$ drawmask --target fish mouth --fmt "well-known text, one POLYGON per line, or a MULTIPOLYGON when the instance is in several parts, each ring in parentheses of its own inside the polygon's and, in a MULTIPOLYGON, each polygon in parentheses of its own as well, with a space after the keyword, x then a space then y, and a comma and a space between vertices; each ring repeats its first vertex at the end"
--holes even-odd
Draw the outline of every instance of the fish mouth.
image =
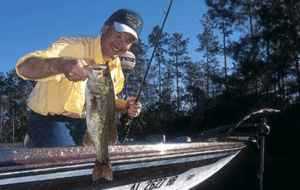
POLYGON ((97 72, 98 71, 103 71, 109 68, 107 66, 106 64, 100 64, 98 65, 97 65, 93 67, 92 66, 92 70, 97 72))

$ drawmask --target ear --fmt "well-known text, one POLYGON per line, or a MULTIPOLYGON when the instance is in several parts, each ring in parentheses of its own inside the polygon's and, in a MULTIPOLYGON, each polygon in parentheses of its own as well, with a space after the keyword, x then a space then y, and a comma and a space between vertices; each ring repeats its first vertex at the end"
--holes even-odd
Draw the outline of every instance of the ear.
POLYGON ((109 25, 105 24, 103 27, 102 32, 102 34, 106 34, 109 30, 110 26, 109 28, 109 25))

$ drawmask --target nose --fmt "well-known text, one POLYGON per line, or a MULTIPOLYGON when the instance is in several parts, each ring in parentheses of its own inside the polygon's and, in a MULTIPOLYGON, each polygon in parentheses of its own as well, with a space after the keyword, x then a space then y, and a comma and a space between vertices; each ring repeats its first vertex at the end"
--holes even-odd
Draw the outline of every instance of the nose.
POLYGON ((122 36, 118 36, 116 39, 116 43, 119 48, 119 49, 123 50, 126 49, 126 44, 125 40, 122 36))
POLYGON ((117 43, 118 43, 119 47, 122 49, 124 49, 124 43, 122 39, 119 39, 117 43))

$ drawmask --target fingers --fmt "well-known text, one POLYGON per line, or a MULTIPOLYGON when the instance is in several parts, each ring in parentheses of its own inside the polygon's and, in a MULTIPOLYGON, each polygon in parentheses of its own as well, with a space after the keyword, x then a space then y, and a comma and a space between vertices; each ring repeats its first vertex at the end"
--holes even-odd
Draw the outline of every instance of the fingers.
POLYGON ((85 66, 88 64, 84 61, 86 60, 76 59, 67 59, 67 60, 63 65, 63 70, 66 77, 71 81, 75 82, 80 81, 85 81, 88 76, 87 72, 86 70, 88 66, 85 66))
POLYGON ((142 109, 142 106, 140 102, 135 103, 135 98, 133 97, 129 98, 128 99, 128 105, 129 103, 128 113, 131 117, 135 117, 139 116, 142 109))

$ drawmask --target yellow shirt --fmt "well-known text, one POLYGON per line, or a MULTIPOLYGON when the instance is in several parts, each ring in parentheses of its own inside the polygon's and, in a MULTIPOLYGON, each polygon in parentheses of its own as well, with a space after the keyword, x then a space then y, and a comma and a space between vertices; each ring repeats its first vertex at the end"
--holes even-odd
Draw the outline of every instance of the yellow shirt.
MULTIPOLYGON (((46 116, 49 114, 64 115, 72 117, 85 117, 85 112, 82 110, 85 102, 85 96, 84 94, 86 81, 72 82, 67 79, 64 74, 57 75, 37 80, 38 81, 35 87, 28 97, 27 102, 28 107, 35 112, 46 116)), ((97 64, 105 64, 102 54, 100 42, 101 36, 93 37, 87 37, 78 36, 74 37, 60 38, 54 43, 44 51, 38 51, 29 54, 19 59, 19 60, 15 67, 17 74, 25 80, 29 79, 20 75, 17 68, 22 63, 28 58, 34 56, 39 56, 48 58, 59 57, 65 57, 83 59, 92 60, 97 64)), ((114 85, 115 94, 120 93, 123 87, 124 77, 121 68, 121 64, 119 58, 109 62, 109 67, 114 85)))

